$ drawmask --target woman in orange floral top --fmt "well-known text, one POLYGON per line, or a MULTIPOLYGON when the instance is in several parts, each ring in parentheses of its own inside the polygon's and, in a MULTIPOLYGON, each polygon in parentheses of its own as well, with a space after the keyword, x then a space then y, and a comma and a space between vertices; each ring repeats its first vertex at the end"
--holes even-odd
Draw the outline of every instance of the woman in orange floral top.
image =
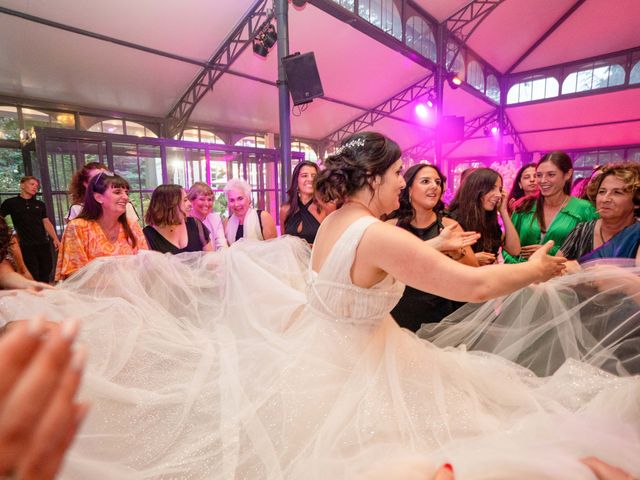
POLYGON ((129 185, 125 179, 112 173, 105 171, 92 178, 87 188, 82 212, 66 226, 58 254, 58 260, 56 268, 55 281, 63 280, 97 257, 119 255, 128 255, 137 254, 140 249, 148 249, 146 241, 138 222, 128 220, 126 214, 129 185))

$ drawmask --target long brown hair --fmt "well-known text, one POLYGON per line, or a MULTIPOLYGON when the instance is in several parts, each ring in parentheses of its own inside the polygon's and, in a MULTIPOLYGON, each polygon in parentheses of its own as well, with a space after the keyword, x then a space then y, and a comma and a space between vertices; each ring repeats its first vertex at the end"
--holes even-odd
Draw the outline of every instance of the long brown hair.
MULTIPOLYGON (((546 227, 544 219, 544 198, 539 191, 537 194, 524 197, 515 205, 514 212, 529 212, 535 204, 536 208, 535 217, 539 224, 541 231, 546 231, 546 227)), ((551 162, 565 174, 572 170, 573 166, 571 158, 568 154, 562 151, 554 151, 545 155, 536 163, 536 170, 543 162, 551 162)), ((567 195, 571 194, 572 176, 565 181, 563 192, 567 195)))
MULTIPOLYGON (((417 164, 412 166, 405 172, 404 177, 406 186, 401 192, 399 199, 399 208, 384 219, 390 219, 397 218, 397 225, 402 226, 410 224, 417 214, 411 202, 409 191, 413 184, 419 172, 426 168, 430 168, 434 170, 440 180, 441 193, 445 191, 446 185, 446 178, 437 166, 426 164, 417 164)), ((433 210, 437 214, 443 211, 445 206, 442 200, 442 193, 433 210)))
MULTIPOLYGON (((110 188, 122 188, 128 191, 130 187, 126 179, 118 175, 112 173, 105 170, 91 179, 88 185, 84 200, 84 204, 81 213, 76 217, 91 221, 96 221, 103 216, 103 207, 94 197, 94 193, 104 194, 110 188)), ((128 242, 133 248, 137 248, 137 241, 128 223, 125 212, 118 217, 118 222, 122 225, 128 242)))
POLYGON ((164 184, 157 187, 153 192, 145 217, 145 223, 156 226, 173 225, 180 225, 185 221, 183 213, 180 208, 182 197, 183 188, 179 185, 175 184, 164 184))
MULTIPOLYGON (((303 160, 298 163, 294 169, 292 175, 290 187, 287 191, 287 205, 289 206, 288 210, 284 218, 280 220, 282 225, 286 224, 287 219, 291 217, 300 210, 298 203, 298 198, 299 192, 298 181, 301 169, 306 165, 315 169, 317 175, 319 172, 319 168, 317 164, 307 160, 303 160)), ((317 201, 314 194, 313 202, 319 212, 320 210, 320 206, 317 201)), ((314 192, 315 194, 315 185, 314 187, 314 192)))
POLYGON ((482 204, 482 197, 493 189, 498 179, 502 180, 501 175, 496 171, 489 168, 478 168, 468 174, 462 183, 449 207, 449 212, 465 231, 474 231, 482 234, 479 240, 473 247, 473 251, 483 251, 496 252, 501 245, 501 236, 497 213, 497 208, 490 211, 485 210, 482 204))

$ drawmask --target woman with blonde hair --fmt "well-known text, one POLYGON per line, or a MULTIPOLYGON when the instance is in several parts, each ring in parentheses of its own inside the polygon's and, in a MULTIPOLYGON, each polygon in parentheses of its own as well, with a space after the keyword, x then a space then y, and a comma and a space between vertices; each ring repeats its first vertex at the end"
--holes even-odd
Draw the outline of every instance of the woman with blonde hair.
POLYGON ((231 213, 230 217, 225 224, 225 231, 227 242, 231 245, 242 238, 265 240, 272 239, 277 237, 277 232, 275 222, 272 216, 266 210, 254 209, 251 204, 251 187, 244 179, 231 179, 224 188, 224 192, 228 202, 228 206, 231 213))
POLYGON ((195 182, 188 191, 187 196, 192 205, 189 215, 199 220, 206 226, 210 233, 210 242, 214 251, 219 249, 228 247, 224 232, 224 228, 221 216, 217 213, 213 211, 214 197, 214 193, 210 186, 203 182, 195 182))

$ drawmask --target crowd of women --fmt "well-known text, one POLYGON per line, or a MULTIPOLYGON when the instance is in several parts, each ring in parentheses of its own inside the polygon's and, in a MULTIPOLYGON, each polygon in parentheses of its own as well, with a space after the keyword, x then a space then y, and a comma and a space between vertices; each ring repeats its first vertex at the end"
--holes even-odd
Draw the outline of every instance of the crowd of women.
MULTIPOLYGON (((401 409, 378 406, 399 421, 384 434, 395 443, 409 431, 425 433, 421 417, 413 411, 412 388, 429 393, 436 387, 412 376, 408 387, 401 382, 410 375, 396 366, 403 361, 395 351, 411 352, 412 358, 425 360, 429 354, 439 375, 450 376, 453 362, 461 375, 476 374, 478 379, 464 378, 465 386, 453 392, 445 383, 438 384, 463 413, 467 396, 474 397, 474 408, 501 425, 510 424, 518 402, 542 405, 553 400, 556 414, 562 401, 549 393, 522 391, 527 374, 496 361, 427 353, 414 337, 404 337, 383 319, 388 305, 397 324, 416 332, 423 324, 438 323, 468 301, 485 301, 567 272, 578 272, 586 262, 602 258, 639 259, 640 164, 631 162, 612 164, 599 168, 580 191, 587 199, 571 196, 573 169, 569 155, 555 151, 520 169, 509 194, 500 173, 486 167, 468 171, 449 206, 442 201, 447 179, 436 165, 416 164, 403 173, 397 145, 379 134, 358 134, 327 159, 325 171, 312 162, 300 162, 294 169, 286 203, 279 211, 281 234, 302 238, 313 250, 307 317, 342 319, 353 345, 330 347, 355 365, 346 382, 333 386, 339 374, 317 363, 326 353, 306 343, 309 329, 287 327, 298 354, 295 361, 328 378, 320 400, 342 398, 364 357, 353 357, 354 338, 369 339, 372 325, 379 323, 386 354, 376 359, 386 370, 393 386, 373 388, 377 395, 401 395, 406 403, 401 409), (483 388, 483 363, 521 380, 512 384, 519 392, 501 400, 502 391, 482 392, 494 380, 489 373, 483 388), (398 287, 392 277, 408 284, 403 293, 398 287), (484 395, 494 396, 491 409, 485 405, 484 395), (407 421, 407 432, 397 426, 407 421), (328 305, 329 297, 341 308, 328 305)), ((225 219, 213 211, 214 193, 206 183, 196 182, 187 190, 171 184, 156 187, 146 210, 143 229, 128 199, 129 182, 98 164, 88 164, 75 175, 70 188, 74 204, 69 212, 58 256, 55 280, 76 279, 98 257, 131 256, 145 249, 172 254, 221 251, 241 240, 268 240, 279 236, 273 215, 252 205, 251 186, 241 179, 230 179, 224 190, 230 215, 225 219)), ((74 400, 87 352, 70 352, 79 325, 69 321, 61 327, 38 320, 26 326, 16 322, 0 345, 0 357, 25 345, 22 356, 0 385, 0 445, 4 440, 11 454, 0 454, 0 473, 13 472, 28 478, 48 478, 56 473, 66 449, 87 412, 87 405, 74 400), (21 415, 13 415, 29 391, 41 402, 21 415), (45 358, 57 356, 53 372, 45 358), (52 439, 49 451, 43 454, 45 439, 52 439), (47 377, 48 385, 34 380, 47 377)), ((5 224, 0 229, 3 288, 45 289, 51 287, 19 276, 5 260, 9 238, 5 224)), ((326 428, 335 412, 323 410, 314 440, 292 457, 321 450, 332 441, 326 428)), ((597 459, 585 459, 583 463, 600 479, 626 478, 628 474, 597 459)), ((310 440, 305 432, 289 433, 291 441, 281 452, 310 440)), ((353 391, 340 405, 342 417, 355 405, 361 402, 353 391)), ((297 463, 278 451, 278 461, 300 475, 297 463)), ((237 413, 239 423, 262 419, 261 412, 237 413)), ((289 371, 289 362, 272 363, 266 356, 263 360, 273 371, 289 371)), ((434 473, 435 478, 452 478, 452 467, 447 465, 434 473)), ((340 427, 340 435, 352 435, 363 443, 361 432, 340 427)), ((464 419, 465 429, 492 429, 486 425, 469 427, 464 419)), ((239 257, 249 242, 241 242, 237 250, 239 257)), ((251 470, 240 461, 237 468, 246 473, 251 470)), ((452 416, 446 429, 458 424, 452 416)), ((589 371, 579 371, 584 378, 591 377, 589 371)), ((632 384, 619 383, 622 392, 632 384)), ((304 313, 297 324, 306 326, 304 313)), ((424 443, 411 438, 412 447, 424 443)), ((273 432, 261 433, 262 441, 273 432)), ((452 385, 464 380, 451 378, 452 385)))

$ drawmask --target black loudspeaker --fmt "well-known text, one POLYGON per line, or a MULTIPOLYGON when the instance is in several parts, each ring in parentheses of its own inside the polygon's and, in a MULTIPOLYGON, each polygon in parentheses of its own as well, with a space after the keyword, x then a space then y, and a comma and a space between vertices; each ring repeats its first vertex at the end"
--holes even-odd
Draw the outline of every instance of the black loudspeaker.
POLYGON ((444 116, 441 121, 439 132, 441 141, 444 143, 448 143, 460 141, 464 139, 464 117, 460 116, 444 116))
POLYGON ((294 105, 299 105, 311 102, 315 98, 323 96, 324 94, 320 78, 316 64, 313 51, 303 54, 298 53, 283 58, 282 61, 286 76, 288 85, 294 105))

